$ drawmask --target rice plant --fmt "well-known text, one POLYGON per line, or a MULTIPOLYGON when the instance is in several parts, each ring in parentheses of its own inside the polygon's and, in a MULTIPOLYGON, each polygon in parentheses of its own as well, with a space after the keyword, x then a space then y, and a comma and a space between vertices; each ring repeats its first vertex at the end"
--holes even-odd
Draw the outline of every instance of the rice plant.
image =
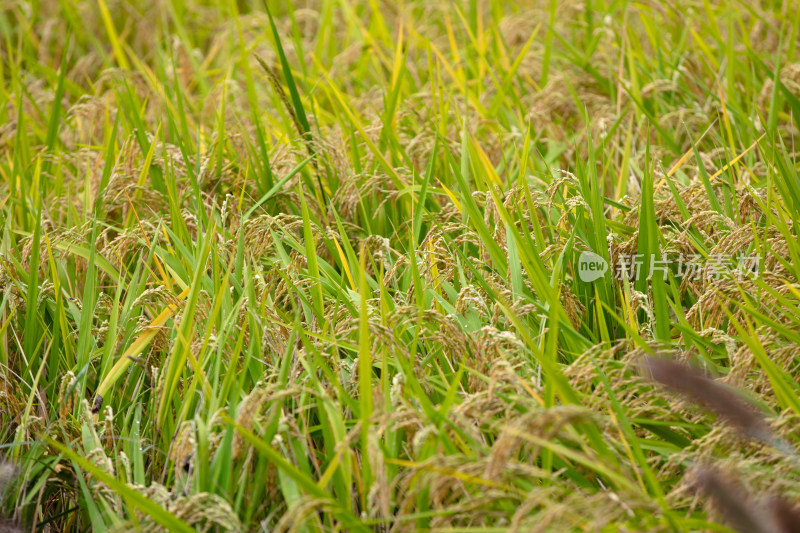
POLYGON ((800 132, 800 5, 795 1, 757 2, 681 0, 673 2, 564 1, 188 0, 5 0, 0 15, 0 531, 526 532, 537 531, 796 531, 800 516, 800 189, 795 140, 800 132))

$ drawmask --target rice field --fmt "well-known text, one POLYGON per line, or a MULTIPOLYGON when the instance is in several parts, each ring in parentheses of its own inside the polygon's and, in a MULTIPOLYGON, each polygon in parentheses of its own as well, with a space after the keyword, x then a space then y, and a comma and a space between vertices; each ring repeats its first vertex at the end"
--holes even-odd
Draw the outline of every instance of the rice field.
POLYGON ((681 531, 795 532, 800 524, 800 188, 795 140, 800 140, 800 7, 797 1, 425 0, 6 0, 0 4, 0 531, 462 532, 681 531))

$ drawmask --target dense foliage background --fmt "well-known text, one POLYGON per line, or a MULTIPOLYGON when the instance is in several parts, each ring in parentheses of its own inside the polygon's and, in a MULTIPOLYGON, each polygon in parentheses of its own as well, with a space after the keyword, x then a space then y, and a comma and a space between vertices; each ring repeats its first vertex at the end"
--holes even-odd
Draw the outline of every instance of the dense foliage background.
POLYGON ((0 5, 0 464, 4 528, 25 530, 446 531, 787 531, 798 522, 800 299, 800 196, 795 143, 800 123, 799 5, 795 2, 463 1, 300 0, 260 2, 11 0, 0 5), (672 258, 665 276, 619 276, 613 267, 593 282, 581 279, 579 257, 586 252, 613 266, 625 257, 672 258), (758 272, 713 266, 710 259, 758 257, 758 272), (700 260, 698 276, 681 275, 676 257, 700 260))

